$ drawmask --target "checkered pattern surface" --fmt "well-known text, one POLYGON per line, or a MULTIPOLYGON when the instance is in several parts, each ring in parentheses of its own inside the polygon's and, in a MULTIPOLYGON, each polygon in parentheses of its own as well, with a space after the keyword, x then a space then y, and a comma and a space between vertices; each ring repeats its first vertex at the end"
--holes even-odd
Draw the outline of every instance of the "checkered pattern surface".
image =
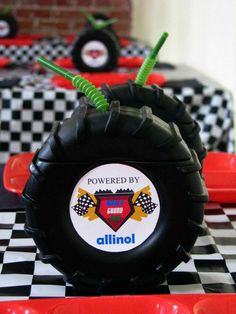
POLYGON ((92 199, 91 198, 88 194, 85 194, 80 197, 79 198, 76 205, 72 206, 72 209, 80 216, 82 216, 88 213, 88 209, 92 207, 96 206, 92 199))
POLYGON ((48 56, 46 57, 51 60, 55 59, 59 57, 65 57, 70 55, 70 46, 67 44, 59 41, 56 45, 54 42, 46 41, 42 41, 29 46, 24 45, 20 46, 11 45, 9 46, 0 45, 0 58, 5 57, 10 58, 13 63, 17 64, 21 64, 30 63, 36 61, 37 57, 40 55, 48 56))
MULTIPOLYGON (((236 293, 236 206, 227 207, 223 207, 218 204, 207 204, 205 214, 205 231, 203 235, 199 237, 191 253, 192 258, 187 264, 183 263, 168 275, 166 282, 160 285, 158 289, 158 293, 189 293, 236 293)), ((15 299, 22 299, 48 297, 53 297, 76 296, 76 290, 71 286, 63 281, 61 274, 50 265, 42 263, 39 259, 38 252, 32 239, 27 237, 24 232, 24 224, 25 216, 24 212, 0 212, 0 300, 15 299)))
MULTIPOLYGON (((22 78, 20 87, 16 87, 12 89, 0 89, 0 162, 5 163, 10 155, 25 152, 34 151, 41 147, 42 143, 48 135, 55 121, 61 121, 70 115, 77 104, 79 92, 75 90, 55 89, 50 83, 50 76, 43 78, 38 75, 33 76, 27 76, 22 78)), ((197 88, 183 87, 181 88, 168 88, 164 89, 167 94, 171 95, 175 95, 186 103, 193 118, 197 120, 201 128, 201 137, 208 150, 216 150, 234 152, 233 114, 231 94, 227 91, 220 90, 206 87, 202 88, 197 88)))
MULTIPOLYGON (((22 46, 18 46, 12 45, 8 46, 0 45, 0 57, 7 57, 11 59, 13 63, 18 64, 22 64, 34 62, 41 55, 46 56, 48 60, 53 60, 60 57, 69 57, 71 52, 71 48, 72 46, 68 44, 66 40, 62 38, 53 38, 51 39, 45 39, 40 41, 36 41, 36 42, 29 46, 24 45, 22 46)), ((121 56, 146 56, 150 52, 150 48, 143 44, 138 42, 131 42, 128 46, 121 48, 121 56)))
POLYGON ((139 42, 132 42, 127 46, 122 48, 121 51, 121 55, 124 56, 141 56, 146 57, 149 53, 151 49, 151 48, 144 44, 139 42))
POLYGON ((0 162, 5 162, 10 155, 22 152, 27 152, 34 151, 41 146, 43 142, 49 134, 53 124, 56 121, 61 121, 70 116, 76 105, 76 101, 78 94, 77 92, 61 92, 53 90, 43 91, 36 91, 28 89, 20 90, 15 90, 5 89, 0 92, 0 99, 2 99, 0 114, 0 162))
POLYGON ((143 208, 142 211, 147 214, 152 214, 157 205, 153 203, 152 204, 152 199, 149 195, 142 192, 141 192, 138 197, 134 204, 134 205, 139 206, 141 206, 143 208))
POLYGON ((199 123, 201 130, 200 134, 203 142, 209 151, 226 151, 231 153, 234 152, 234 144, 233 107, 233 102, 231 93, 226 90, 217 89, 210 87, 200 87, 196 88, 188 87, 179 88, 172 88, 174 89, 166 88, 165 91, 170 96, 176 96, 186 104, 193 119, 194 119, 199 123))

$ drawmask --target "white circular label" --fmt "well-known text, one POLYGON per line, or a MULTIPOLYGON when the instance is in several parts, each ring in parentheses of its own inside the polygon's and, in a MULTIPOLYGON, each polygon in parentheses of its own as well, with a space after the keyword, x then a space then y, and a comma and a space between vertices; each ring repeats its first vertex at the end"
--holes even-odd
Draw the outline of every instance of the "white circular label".
POLYGON ((0 20, 0 38, 3 37, 7 36, 9 33, 10 32, 9 25, 6 21, 2 20, 0 20))
POLYGON ((92 40, 85 44, 82 49, 81 54, 82 59, 86 65, 92 67, 97 68, 102 66, 106 64, 109 55, 106 47, 102 42, 94 40, 92 40))
POLYGON ((124 164, 113 163, 96 167, 84 175, 75 186, 70 201, 70 217, 73 225, 79 236, 90 245, 103 251, 112 252, 119 252, 131 250, 144 242, 153 232, 157 224, 160 212, 160 204, 157 192, 153 184, 145 174, 135 168, 124 164))

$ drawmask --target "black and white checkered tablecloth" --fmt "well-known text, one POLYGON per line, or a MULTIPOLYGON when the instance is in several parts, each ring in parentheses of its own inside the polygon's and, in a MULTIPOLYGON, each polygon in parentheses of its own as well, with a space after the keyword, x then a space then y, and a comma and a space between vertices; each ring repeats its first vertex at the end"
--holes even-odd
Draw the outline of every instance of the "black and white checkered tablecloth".
MULTIPOLYGON (((13 63, 18 64, 24 64, 31 63, 37 60, 38 57, 44 55, 48 60, 53 60, 57 58, 66 57, 70 57, 72 47, 65 39, 61 38, 49 38, 47 39, 39 40, 28 46, 24 45, 20 46, 12 45, 6 46, 0 44, 0 58, 5 57, 10 58, 13 63)), ((142 43, 136 41, 134 42, 131 41, 129 45, 121 48, 121 56, 146 56, 150 51, 150 47, 142 43)))
MULTIPOLYGON (((10 155, 25 152, 34 151, 39 148, 47 137, 55 121, 61 121, 70 116, 73 110, 77 105, 78 91, 74 90, 56 89, 51 85, 49 77, 36 76, 30 77, 26 77, 22 78, 21 86, 17 88, 0 90, 0 162, 5 163, 10 155)), ((230 92, 208 87, 195 88, 193 87, 180 87, 176 88, 164 88, 165 92, 170 95, 175 95, 183 101, 187 106, 193 118, 197 120, 201 128, 201 137, 208 150, 218 150, 232 152, 234 151, 233 117, 232 102, 232 98, 230 92)))
MULTIPOLYGON (((192 259, 186 264, 182 263, 173 271, 168 276, 166 281, 157 288, 157 293, 163 294, 184 293, 190 294, 203 293, 236 293, 236 204, 229 207, 216 204, 207 204, 204 227, 205 231, 203 235, 199 237, 191 253, 192 259)), ((63 281, 61 274, 50 265, 42 263, 39 259, 36 247, 32 239, 27 237, 24 232, 24 226, 25 216, 24 212, 0 212, 0 300, 15 299, 22 299, 48 297, 53 297, 76 296, 77 294, 74 288, 63 281)))
MULTIPOLYGON (((10 155, 25 152, 34 151, 39 148, 47 137, 55 121, 61 121, 69 116, 77 105, 78 91, 55 88, 51 83, 51 74, 43 75, 33 75, 23 75, 16 87, 10 89, 6 88, 0 89, 0 162, 5 163, 10 155)), ((197 87, 183 87, 164 88, 165 92, 170 95, 175 95, 187 104, 189 110, 193 118, 197 120, 201 128, 201 137, 208 150, 217 150, 230 152, 234 152, 233 110, 232 97, 229 91, 207 86, 197 87)), ((71 47, 65 39, 59 38, 53 38, 36 41, 32 46, 0 46, 0 57, 10 57, 12 61, 19 64, 26 63, 36 60, 39 55, 43 55, 50 59, 69 56, 71 47)), ((126 47, 122 49, 121 54, 124 56, 145 56, 150 52, 150 47, 140 42, 133 41, 126 47)))

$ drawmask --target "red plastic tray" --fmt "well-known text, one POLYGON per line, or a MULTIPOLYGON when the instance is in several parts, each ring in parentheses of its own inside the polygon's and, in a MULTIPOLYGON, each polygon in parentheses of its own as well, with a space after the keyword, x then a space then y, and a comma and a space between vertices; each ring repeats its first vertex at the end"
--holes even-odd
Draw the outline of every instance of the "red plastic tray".
POLYGON ((3 68, 7 66, 11 63, 11 59, 6 57, 2 57, 1 59, 0 57, 0 68, 3 68))
POLYGON ((130 68, 140 68, 144 60, 144 58, 139 56, 135 56, 131 57, 119 57, 118 61, 118 65, 119 67, 130 68))
MULTIPOLYGON (((213 202, 224 203, 236 203, 236 155, 222 152, 209 152, 204 162, 203 173, 209 194, 209 200, 213 202)), ((5 188, 10 191, 18 194, 22 193, 24 186, 29 176, 29 165, 33 157, 33 153, 25 153, 13 156, 8 160, 4 169, 3 179, 5 188)))
POLYGON ((24 45, 28 46, 32 45, 35 40, 38 40, 42 38, 42 35, 30 35, 28 36, 18 36, 14 38, 5 38, 0 39, 0 45, 7 46, 13 45, 16 46, 20 46, 24 45))
MULTIPOLYGON (((43 38, 43 36, 42 35, 34 34, 36 35, 22 36, 18 36, 14 38, 5 38, 0 39, 0 45, 8 46, 13 45, 17 46, 28 45, 28 46, 33 44, 34 41, 43 38)), ((121 46, 124 47, 128 46, 130 44, 130 40, 126 38, 121 38, 120 41, 121 46)), ((76 39, 76 35, 70 35, 66 37, 68 44, 72 44, 75 40, 76 39)))
MULTIPOLYGON (((144 60, 144 58, 139 56, 132 56, 130 57, 119 57, 118 62, 118 67, 133 68, 140 68, 144 60)), ((59 66, 64 67, 62 68, 73 69, 74 67, 74 65, 71 59, 71 58, 66 57, 64 58, 58 58, 53 62, 59 66)))
POLYGON ((209 152, 204 162, 203 173, 208 191, 210 201, 213 201, 221 203, 236 203, 236 155, 223 152, 209 152))
POLYGON ((132 44, 132 39, 124 38, 121 37, 120 39, 120 43, 121 47, 127 47, 131 42, 132 44))
MULTIPOLYGON (((82 76, 91 82, 94 86, 99 87, 104 84, 112 85, 117 84, 122 84, 128 81, 129 80, 135 80, 137 73, 126 73, 108 72, 104 72, 102 73, 80 73, 81 77, 82 76)), ((56 75, 57 76, 52 77, 51 81, 54 86, 69 89, 74 89, 70 81, 60 76, 56 75)), ((147 81, 147 85, 156 84, 160 86, 162 86, 166 83, 166 79, 163 75, 156 73, 151 73, 147 81)))
POLYGON ((0 39, 0 45, 7 46, 13 46, 11 45, 18 46, 31 46, 33 44, 34 40, 35 39, 27 38, 8 38, 10 39, 6 38, 8 39, 0 39))
POLYGON ((85 297, 65 299, 45 299, 22 301, 0 302, 0 314, 66 314, 70 313, 77 314, 147 314, 231 314, 236 313, 236 294, 230 294, 212 295, 169 295, 123 296, 95 297, 85 297))
POLYGON ((15 155, 9 158, 4 168, 3 177, 3 182, 5 189, 11 192, 21 195, 21 194, 28 179, 30 174, 29 171, 29 166, 33 157, 34 153, 25 153, 21 154, 15 155))
MULTIPOLYGON (((79 73, 84 77, 90 81, 97 87, 99 87, 104 84, 114 85, 115 84, 122 84, 130 80, 135 80, 138 72, 134 72, 112 72, 90 73, 79 73)), ((131 68, 140 68, 143 62, 143 57, 119 57, 118 67, 131 68)), ((54 86, 69 89, 74 89, 71 82, 60 76, 57 75, 52 78, 51 82, 54 86)), ((166 79, 164 75, 157 73, 150 73, 147 83, 148 85, 155 84, 162 86, 166 83, 166 79)), ((74 67, 71 58, 59 58, 54 62, 59 66, 69 69, 73 69, 74 67)))

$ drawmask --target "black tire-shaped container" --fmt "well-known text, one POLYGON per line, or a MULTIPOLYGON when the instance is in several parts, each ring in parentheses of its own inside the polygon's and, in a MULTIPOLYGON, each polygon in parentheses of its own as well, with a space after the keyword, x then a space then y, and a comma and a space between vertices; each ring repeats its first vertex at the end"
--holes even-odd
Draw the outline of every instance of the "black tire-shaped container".
MULTIPOLYGON (((90 109, 82 102, 70 118, 55 126, 46 142, 36 154, 30 167, 31 175, 23 193, 23 197, 26 205, 26 230, 34 239, 40 250, 43 262, 50 263, 63 273, 66 280, 75 286, 80 294, 90 294, 148 293, 155 292, 157 285, 165 280, 165 275, 181 262, 189 260, 189 252, 201 231, 201 225, 203 217, 203 206, 207 199, 207 193, 199 171, 201 167, 194 150, 190 150, 182 138, 175 124, 166 122, 153 115, 149 107, 136 108, 124 107, 113 101, 108 112, 102 113, 94 109, 90 109), (135 173, 139 173, 142 183, 139 188, 149 182, 149 187, 153 186, 151 197, 154 203, 157 194, 159 199, 153 212, 149 209, 141 219, 133 221, 131 216, 124 220, 121 228, 117 231, 108 227, 106 219, 100 218, 88 222, 88 216, 80 217, 77 224, 72 218, 71 200, 81 182, 107 182, 113 193, 128 194, 137 191, 127 173, 122 170, 126 167, 135 173), (104 228, 105 236, 96 239, 93 233, 97 223, 104 228), (90 178, 101 167, 110 171, 103 173, 104 178, 97 176, 90 178), (120 233, 129 223, 133 228, 129 236, 120 233), (135 241, 136 237, 144 240, 129 249, 131 238, 135 241), (117 182, 122 183, 126 192, 113 188, 117 182), (119 176, 111 180, 115 167, 120 167, 119 176), (123 235, 122 249, 117 249, 119 235, 123 235), (87 228, 81 227, 81 223, 89 224, 87 228), (107 249, 96 244, 106 244, 107 249)), ((97 201, 101 193, 111 195, 101 186, 96 183, 96 193, 97 201)), ((100 216, 102 205, 98 201, 95 213, 100 216)), ((149 197, 143 192, 143 197, 149 197)))
POLYGON ((196 152, 201 165, 206 154, 206 150, 202 142, 199 134, 200 132, 200 128, 197 122, 192 118, 187 109, 186 105, 175 96, 172 98, 165 94, 163 90, 156 85, 142 87, 129 80, 128 83, 110 86, 104 85, 101 89, 108 101, 119 100, 121 105, 137 108, 141 108, 143 106, 148 106, 152 109, 152 113, 166 122, 174 122, 178 127, 182 137, 189 147, 190 149, 194 149, 196 152))
POLYGON ((17 21, 14 16, 13 16, 9 14, 1 14, 0 17, 0 39, 7 38, 14 38, 16 35, 18 31, 18 25, 17 21))
POLYGON ((74 64, 77 69, 83 72, 104 72, 113 70, 117 66, 118 62, 118 58, 120 54, 120 48, 119 43, 117 39, 111 31, 105 29, 101 30, 96 30, 93 28, 88 28, 81 32, 77 38, 74 44, 71 52, 72 60, 74 64))

